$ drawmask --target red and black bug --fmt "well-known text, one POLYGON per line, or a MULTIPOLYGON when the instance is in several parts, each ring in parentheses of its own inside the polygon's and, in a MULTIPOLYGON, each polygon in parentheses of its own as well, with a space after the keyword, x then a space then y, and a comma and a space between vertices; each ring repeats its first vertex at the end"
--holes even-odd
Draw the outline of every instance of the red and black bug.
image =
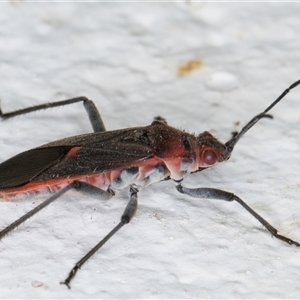
POLYGON ((43 109, 71 104, 78 102, 83 102, 95 133, 79 135, 58 140, 24 152, 0 164, 0 197, 7 200, 20 193, 38 192, 43 190, 56 192, 45 201, 0 232, 0 239, 42 209, 57 199, 69 190, 74 189, 84 194, 96 196, 100 199, 110 199, 119 189, 130 188, 130 198, 119 223, 93 248, 80 260, 76 263, 63 283, 69 287, 79 268, 121 228, 130 222, 134 215, 137 208, 137 195, 139 190, 150 184, 164 180, 174 180, 177 184, 176 188, 179 192, 196 198, 236 201, 254 217, 275 237, 287 243, 300 247, 299 243, 279 234, 276 229, 237 196, 229 192, 212 188, 185 188, 181 183, 189 174, 202 171, 230 158, 232 152, 236 144, 245 133, 262 118, 273 118, 268 113, 289 91, 300 84, 300 79, 282 93, 269 107, 249 121, 243 129, 223 145, 207 131, 196 136, 169 126, 163 117, 156 117, 151 125, 111 131, 106 131, 104 124, 96 107, 92 101, 84 97, 80 97, 52 103, 35 106, 10 113, 4 113, 0 110, 0 116, 5 119, 43 109))

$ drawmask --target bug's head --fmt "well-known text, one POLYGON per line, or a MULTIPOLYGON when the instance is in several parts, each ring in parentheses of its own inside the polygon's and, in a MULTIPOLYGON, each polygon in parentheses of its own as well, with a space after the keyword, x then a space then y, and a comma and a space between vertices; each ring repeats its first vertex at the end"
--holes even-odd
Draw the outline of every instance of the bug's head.
POLYGON ((199 147, 199 170, 210 167, 216 164, 225 160, 226 146, 215 138, 213 135, 206 131, 197 136, 197 140, 199 147))
POLYGON ((212 135, 206 131, 202 133, 197 136, 197 140, 199 145, 199 167, 198 171, 200 171, 210 167, 218 163, 225 161, 229 159, 234 148, 237 143, 244 134, 254 125, 262 118, 272 118, 272 116, 265 113, 261 113, 253 118, 247 125, 243 127, 241 131, 234 136, 234 137, 224 144, 219 141, 212 135))

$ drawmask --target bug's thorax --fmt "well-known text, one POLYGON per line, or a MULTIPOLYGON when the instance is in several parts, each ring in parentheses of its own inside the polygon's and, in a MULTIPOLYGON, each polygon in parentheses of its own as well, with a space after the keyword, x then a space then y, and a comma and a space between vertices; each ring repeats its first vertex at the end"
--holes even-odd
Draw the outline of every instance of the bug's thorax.
POLYGON ((205 132, 197 136, 174 128, 160 122, 153 122, 149 131, 149 139, 154 150, 155 156, 159 157, 164 163, 170 172, 170 177, 175 180, 180 180, 184 178, 192 172, 194 172, 202 168, 210 167, 225 160, 224 155, 226 147, 208 132, 205 132))

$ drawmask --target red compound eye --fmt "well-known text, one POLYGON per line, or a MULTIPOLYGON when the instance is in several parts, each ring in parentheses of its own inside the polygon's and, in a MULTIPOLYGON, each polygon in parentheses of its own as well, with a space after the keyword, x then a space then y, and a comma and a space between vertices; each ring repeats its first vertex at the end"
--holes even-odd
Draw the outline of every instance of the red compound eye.
POLYGON ((202 155, 203 161, 204 163, 208 165, 212 165, 216 163, 218 159, 218 158, 215 152, 210 150, 205 150, 202 155))

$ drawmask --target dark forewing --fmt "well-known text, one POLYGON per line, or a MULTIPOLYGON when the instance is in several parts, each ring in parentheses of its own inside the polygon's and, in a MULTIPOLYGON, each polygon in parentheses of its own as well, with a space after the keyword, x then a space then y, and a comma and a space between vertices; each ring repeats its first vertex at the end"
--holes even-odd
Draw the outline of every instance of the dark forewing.
POLYGON ((88 174, 101 173, 131 167, 137 165, 137 162, 151 157, 153 156, 142 149, 138 149, 129 145, 123 145, 122 150, 118 151, 115 151, 111 149, 104 149, 83 147, 80 151, 73 155, 68 157, 56 164, 55 164, 35 178, 34 181, 46 180, 54 177, 57 178, 65 177, 88 174), (129 153, 130 150, 135 151, 134 153, 129 153))
POLYGON ((49 143, 40 147, 21 153, 0 164, 0 189, 10 188, 19 186, 31 181, 39 181, 77 175, 99 173, 123 168, 134 165, 136 161, 143 160, 151 157, 152 153, 147 133, 147 127, 138 127, 128 129, 88 134, 71 137, 49 143), (79 149, 73 153, 70 150, 75 148, 79 149))
MULTIPOLYGON (((76 175, 106 172, 133 166, 139 161, 153 157, 153 151, 150 146, 147 131, 147 127, 137 127, 128 129, 104 132, 105 133, 97 133, 72 137, 64 140, 54 142, 55 145, 64 144, 71 144, 74 146, 80 147, 80 150, 73 155, 67 157, 59 163, 54 165, 40 175, 34 180, 45 180, 54 175, 56 178, 76 175)), ((53 143, 43 146, 44 147, 53 145, 53 143)))

